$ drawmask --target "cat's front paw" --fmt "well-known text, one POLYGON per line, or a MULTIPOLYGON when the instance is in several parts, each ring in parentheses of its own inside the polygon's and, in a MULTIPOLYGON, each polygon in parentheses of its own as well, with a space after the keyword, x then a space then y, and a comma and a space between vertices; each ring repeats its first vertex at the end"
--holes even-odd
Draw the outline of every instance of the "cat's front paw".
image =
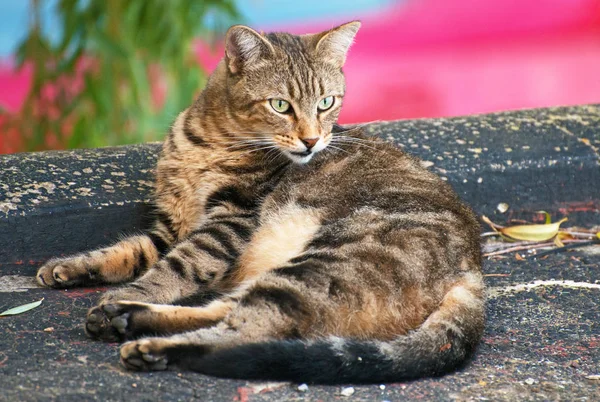
POLYGON ((80 257, 74 257, 63 259, 53 259, 49 261, 39 269, 36 276, 38 283, 42 286, 56 288, 65 288, 93 282, 94 280, 86 263, 84 258, 80 257))
POLYGON ((120 350, 120 359, 122 364, 128 369, 138 371, 152 371, 167 370, 168 362, 166 347, 170 344, 167 340, 160 338, 148 338, 130 342, 123 344, 120 350))

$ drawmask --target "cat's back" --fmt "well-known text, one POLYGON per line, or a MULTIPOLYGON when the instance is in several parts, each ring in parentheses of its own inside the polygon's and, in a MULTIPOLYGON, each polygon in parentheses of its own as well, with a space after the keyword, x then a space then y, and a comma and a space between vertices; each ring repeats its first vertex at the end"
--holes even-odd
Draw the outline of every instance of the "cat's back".
POLYGON ((290 181, 292 185, 287 189, 303 199, 312 199, 315 204, 320 199, 324 202, 333 202, 356 206, 375 206, 392 211, 397 208, 406 208, 401 203, 410 201, 411 205, 418 203, 421 211, 436 209, 460 210, 465 207, 449 184, 425 167, 422 161, 407 153, 392 144, 375 137, 371 137, 359 132, 338 142, 334 140, 332 149, 324 152, 316 157, 312 164, 294 167, 290 171, 290 181))

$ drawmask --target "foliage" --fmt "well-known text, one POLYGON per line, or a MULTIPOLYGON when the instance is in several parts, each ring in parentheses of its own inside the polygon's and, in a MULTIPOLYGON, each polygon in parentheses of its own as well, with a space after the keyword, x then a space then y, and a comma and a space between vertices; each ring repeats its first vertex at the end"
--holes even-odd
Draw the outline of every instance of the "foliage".
POLYGON ((31 89, 21 112, 14 122, 25 140, 28 151, 49 147, 91 147, 138 142, 159 139, 178 112, 187 107, 204 83, 205 77, 192 53, 192 42, 195 35, 209 31, 204 22, 209 12, 221 24, 237 16, 234 0, 59 0, 56 11, 62 30, 58 41, 51 41, 42 29, 39 14, 41 0, 31 0, 32 22, 27 36, 17 51, 18 67, 30 65, 33 70, 31 89))

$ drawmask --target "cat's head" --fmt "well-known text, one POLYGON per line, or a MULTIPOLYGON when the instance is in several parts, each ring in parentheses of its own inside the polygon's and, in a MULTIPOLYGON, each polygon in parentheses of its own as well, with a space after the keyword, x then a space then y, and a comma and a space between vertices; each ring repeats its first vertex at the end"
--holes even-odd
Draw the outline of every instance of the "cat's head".
POLYGON ((240 140, 251 144, 275 147, 296 163, 308 163, 315 153, 324 149, 331 140, 331 130, 337 120, 345 91, 345 81, 342 70, 348 50, 360 26, 360 22, 354 21, 321 33, 298 36, 285 33, 261 34, 245 26, 238 25, 230 28, 226 36, 226 53, 224 61, 227 69, 227 82, 228 108, 233 119, 238 119, 239 132, 234 133, 240 140))

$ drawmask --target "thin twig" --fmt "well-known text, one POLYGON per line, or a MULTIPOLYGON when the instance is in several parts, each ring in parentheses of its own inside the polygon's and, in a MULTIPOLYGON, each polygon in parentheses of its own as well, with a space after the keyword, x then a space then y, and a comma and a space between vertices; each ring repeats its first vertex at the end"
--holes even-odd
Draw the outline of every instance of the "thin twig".
POLYGON ((488 243, 484 245, 483 250, 485 252, 492 252, 500 250, 508 249, 521 246, 536 246, 540 244, 546 243, 547 242, 531 241, 521 241, 509 242, 503 241, 505 242, 500 242, 488 243))
MULTIPOLYGON (((497 251, 489 252, 482 255, 485 257, 494 256, 509 253, 515 251, 527 250, 536 249, 546 249, 551 248, 555 246, 554 242, 535 243, 527 242, 522 242, 515 246, 515 242, 508 245, 508 247, 497 251)), ((578 244, 591 243, 585 240, 573 239, 566 239, 561 242, 572 244, 578 244)))
POLYGON ((571 244, 561 247, 554 248, 549 250, 534 254, 530 255, 524 258, 536 258, 544 256, 551 254, 557 253, 571 249, 579 248, 584 247, 595 245, 600 245, 600 239, 597 238, 591 241, 579 242, 575 244, 571 244))
POLYGON ((553 241, 548 243, 538 243, 513 247, 511 247, 501 250, 493 252, 483 254, 483 257, 488 257, 500 255, 510 253, 515 251, 528 250, 538 248, 548 248, 554 246, 553 241))
POLYGON ((567 233, 574 236, 580 236, 593 237, 597 237, 597 231, 584 232, 580 231, 582 229, 580 229, 577 231, 571 231, 570 229, 566 228, 565 229, 561 229, 560 232, 567 233))

